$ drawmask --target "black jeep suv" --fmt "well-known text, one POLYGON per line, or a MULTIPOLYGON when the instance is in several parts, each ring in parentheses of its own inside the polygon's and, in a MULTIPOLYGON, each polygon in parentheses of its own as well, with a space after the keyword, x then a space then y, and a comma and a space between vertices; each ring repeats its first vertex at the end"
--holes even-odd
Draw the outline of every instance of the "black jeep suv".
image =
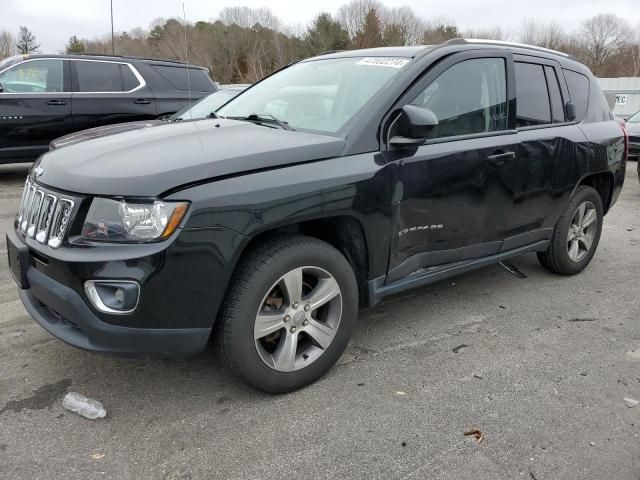
POLYGON ((49 142, 55 138, 85 129, 122 122, 152 119, 178 111, 193 101, 217 90, 206 69, 177 62, 137 58, 88 55, 20 55, 0 61, 0 164, 18 161, 32 161, 48 149, 49 142))
POLYGON ((122 133, 82 142, 44 154, 31 170, 14 228, 8 235, 8 257, 26 309, 41 326, 66 343, 89 350, 130 354, 189 355, 203 350, 213 334, 229 367, 253 387, 270 392, 292 391, 316 380, 332 366, 346 346, 359 309, 374 305, 384 297, 528 252, 536 252, 544 268, 561 275, 577 274, 587 266, 596 251, 605 214, 617 199, 623 183, 626 162, 625 137, 589 69, 564 54, 521 45, 457 39, 438 46, 389 48, 331 53, 298 62, 262 80, 217 111, 218 117, 122 133))

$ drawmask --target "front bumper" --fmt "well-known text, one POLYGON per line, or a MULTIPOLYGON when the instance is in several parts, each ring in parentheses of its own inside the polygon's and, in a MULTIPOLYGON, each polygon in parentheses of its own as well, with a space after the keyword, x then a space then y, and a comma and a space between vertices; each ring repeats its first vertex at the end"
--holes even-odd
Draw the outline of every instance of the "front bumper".
POLYGON ((212 328, 162 329, 132 328, 108 324, 96 317, 77 292, 51 279, 34 268, 28 268, 26 275, 30 288, 20 290, 20 297, 27 311, 38 324, 55 337, 70 345, 86 350, 136 356, 181 356, 192 355, 205 349, 212 328))
POLYGON ((23 278, 26 288, 20 289, 20 298, 32 318, 52 335, 69 344, 87 350, 133 356, 184 356, 198 353, 206 347, 233 265, 231 252, 241 238, 233 232, 222 229, 181 230, 174 238, 162 244, 106 246, 52 249, 24 236, 21 232, 9 231, 6 239, 18 248, 8 248, 9 252, 23 251, 19 274, 12 270, 17 279, 23 278), (87 298, 83 285, 88 280, 134 280, 141 286, 140 303, 132 314, 107 314, 96 310, 87 298))

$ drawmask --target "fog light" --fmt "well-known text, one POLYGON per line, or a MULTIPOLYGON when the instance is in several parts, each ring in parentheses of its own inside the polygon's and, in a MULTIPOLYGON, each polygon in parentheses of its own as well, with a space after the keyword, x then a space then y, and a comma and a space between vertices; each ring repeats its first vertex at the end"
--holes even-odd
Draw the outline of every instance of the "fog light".
POLYGON ((115 291, 114 296, 115 300, 120 303, 123 303, 124 301, 124 292, 121 288, 117 288, 115 291))
POLYGON ((105 313, 116 314, 125 314, 133 312, 138 304, 140 293, 140 288, 138 283, 134 281, 90 280, 85 282, 85 292, 92 305, 98 310, 105 313))

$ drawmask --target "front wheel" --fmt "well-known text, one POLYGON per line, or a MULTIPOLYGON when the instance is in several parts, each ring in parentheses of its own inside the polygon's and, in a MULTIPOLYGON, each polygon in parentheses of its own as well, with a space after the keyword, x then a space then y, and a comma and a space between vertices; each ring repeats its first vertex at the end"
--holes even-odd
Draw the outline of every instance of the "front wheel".
POLYGON ((557 223, 555 230, 547 251, 538 253, 538 258, 543 267, 554 273, 565 275, 573 275, 579 273, 588 265, 596 251, 601 234, 603 223, 603 209, 601 197, 596 190, 588 186, 580 186, 572 197, 557 223))
POLYGON ((348 261, 341 253, 329 244, 313 238, 301 236, 288 236, 269 240, 251 251, 239 265, 224 302, 218 335, 224 359, 231 370, 252 387, 270 393, 281 393, 296 390, 313 382, 329 370, 341 355, 347 345, 357 313, 358 295, 356 279, 348 261))

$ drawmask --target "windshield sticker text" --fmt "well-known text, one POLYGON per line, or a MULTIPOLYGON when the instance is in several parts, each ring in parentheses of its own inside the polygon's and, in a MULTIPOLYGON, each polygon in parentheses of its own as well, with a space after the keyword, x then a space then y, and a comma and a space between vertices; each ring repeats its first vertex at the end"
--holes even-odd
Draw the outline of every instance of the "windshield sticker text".
POLYGON ((389 57, 366 57, 357 62, 356 65, 360 65, 379 66, 400 69, 410 61, 409 59, 389 57))

